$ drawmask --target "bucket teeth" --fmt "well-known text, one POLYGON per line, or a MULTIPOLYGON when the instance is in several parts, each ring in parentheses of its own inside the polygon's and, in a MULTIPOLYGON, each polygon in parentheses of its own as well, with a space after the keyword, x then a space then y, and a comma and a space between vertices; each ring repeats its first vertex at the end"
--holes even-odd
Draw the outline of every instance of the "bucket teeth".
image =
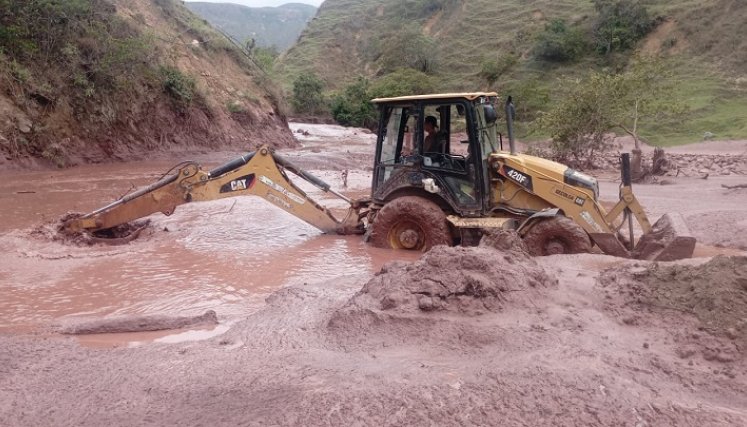
POLYGON ((654 224, 651 231, 643 235, 631 254, 633 258, 657 261, 671 261, 688 258, 692 257, 695 247, 696 240, 690 233, 688 228, 683 218, 678 214, 665 214, 654 224))

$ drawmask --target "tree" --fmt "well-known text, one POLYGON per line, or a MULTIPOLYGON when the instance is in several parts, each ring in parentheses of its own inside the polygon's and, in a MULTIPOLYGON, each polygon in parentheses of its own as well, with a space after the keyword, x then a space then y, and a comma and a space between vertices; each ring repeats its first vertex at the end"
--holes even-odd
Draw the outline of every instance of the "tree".
POLYGON ((300 113, 317 114, 325 110, 325 101, 322 92, 324 84, 315 74, 303 74, 296 79, 293 84, 293 93, 291 99, 291 103, 296 113, 300 113))
POLYGON ((550 133, 552 140, 552 148, 554 157, 558 160, 566 162, 572 159, 577 165, 591 166, 596 153, 606 150, 605 134, 611 130, 614 126, 611 114, 607 111, 609 107, 609 100, 607 95, 608 83, 612 76, 596 73, 583 81, 569 81, 563 86, 564 94, 560 102, 550 111, 542 115, 540 121, 541 127, 550 133))
POLYGON ((673 73, 665 67, 660 60, 646 58, 635 61, 628 71, 617 76, 610 87, 612 100, 609 113, 616 127, 634 138, 634 147, 632 161, 632 172, 634 177, 640 176, 642 172, 641 159, 641 141, 639 124, 644 120, 660 122, 675 120, 680 117, 687 111, 687 107, 679 100, 673 97, 676 84, 673 73))
POLYGON ((573 157, 578 161, 584 160, 587 166, 591 165, 594 155, 606 148, 605 134, 619 129, 633 137, 635 145, 633 156, 633 176, 640 174, 641 145, 640 124, 643 120, 656 121, 673 120, 682 115, 686 110, 682 103, 673 98, 675 82, 672 73, 668 71, 660 61, 652 59, 642 59, 637 61, 625 72, 618 74, 592 73, 586 80, 572 82, 565 87, 565 94, 561 102, 551 111, 542 117, 543 127, 550 132, 553 139, 553 149, 559 158, 573 157))
POLYGON ((340 124, 344 126, 348 126, 371 127, 376 121, 376 110, 370 101, 372 97, 371 95, 370 84, 368 80, 362 77, 358 77, 356 81, 345 88, 342 93, 335 96, 332 101, 332 114, 335 120, 340 124))

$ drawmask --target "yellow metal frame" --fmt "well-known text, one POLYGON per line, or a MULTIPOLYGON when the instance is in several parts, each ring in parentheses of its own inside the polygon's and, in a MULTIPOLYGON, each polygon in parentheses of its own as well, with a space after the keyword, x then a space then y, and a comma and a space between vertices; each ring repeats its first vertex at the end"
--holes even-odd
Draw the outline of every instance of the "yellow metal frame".
POLYGON ((165 184, 132 199, 120 203, 114 202, 110 208, 105 208, 71 222, 66 226, 71 230, 97 230, 111 228, 159 212, 169 216, 179 205, 191 202, 214 200, 231 197, 251 195, 258 196, 327 233, 335 232, 348 235, 359 229, 359 219, 358 210, 351 207, 342 221, 336 219, 329 210, 310 199, 307 194, 291 182, 283 170, 275 161, 269 147, 263 146, 246 164, 217 177, 212 177, 195 164, 190 164, 179 169, 175 178, 171 176, 164 180, 165 184))
MULTIPOLYGON (((568 167, 557 163, 522 154, 512 155, 505 153, 499 153, 491 158, 492 167, 499 171, 506 166, 532 177, 532 186, 531 190, 509 179, 494 179, 491 204, 508 206, 520 210, 539 211, 556 208, 561 210, 564 215, 571 218, 586 231, 597 246, 605 253, 618 256, 629 256, 628 250, 617 237, 619 227, 614 224, 627 209, 637 220, 644 234, 651 231, 651 225, 642 207, 634 195, 630 186, 621 187, 619 201, 608 213, 596 198, 592 190, 564 183, 563 174, 568 167)), ((522 225, 522 234, 529 230, 532 224, 522 225)))

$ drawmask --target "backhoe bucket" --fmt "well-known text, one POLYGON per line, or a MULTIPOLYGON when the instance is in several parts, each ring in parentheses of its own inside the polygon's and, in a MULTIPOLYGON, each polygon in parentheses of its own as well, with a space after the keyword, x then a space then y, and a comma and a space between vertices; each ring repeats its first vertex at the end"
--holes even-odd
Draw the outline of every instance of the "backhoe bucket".
POLYGON ((643 235, 631 254, 633 258, 656 261, 672 261, 682 259, 691 258, 694 251, 696 240, 690 233, 688 228, 683 218, 678 214, 665 214, 654 224, 650 232, 643 235))

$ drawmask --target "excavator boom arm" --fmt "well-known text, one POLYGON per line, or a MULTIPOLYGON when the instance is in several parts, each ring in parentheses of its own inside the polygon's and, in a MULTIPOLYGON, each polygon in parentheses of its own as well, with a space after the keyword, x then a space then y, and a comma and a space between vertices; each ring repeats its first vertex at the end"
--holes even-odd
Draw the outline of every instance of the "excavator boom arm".
POLYGON ((94 231, 111 228, 159 212, 169 216, 178 205, 195 201, 206 201, 238 196, 251 195, 260 197, 327 233, 354 234, 362 232, 360 205, 332 190, 328 184, 298 167, 272 151, 269 147, 264 146, 255 152, 250 153, 207 172, 203 171, 197 163, 189 162, 180 167, 177 172, 86 215, 72 220, 65 226, 72 231, 94 231), (342 222, 335 218, 329 210, 312 200, 306 193, 291 182, 284 170, 289 171, 326 192, 331 192, 352 205, 342 222))

